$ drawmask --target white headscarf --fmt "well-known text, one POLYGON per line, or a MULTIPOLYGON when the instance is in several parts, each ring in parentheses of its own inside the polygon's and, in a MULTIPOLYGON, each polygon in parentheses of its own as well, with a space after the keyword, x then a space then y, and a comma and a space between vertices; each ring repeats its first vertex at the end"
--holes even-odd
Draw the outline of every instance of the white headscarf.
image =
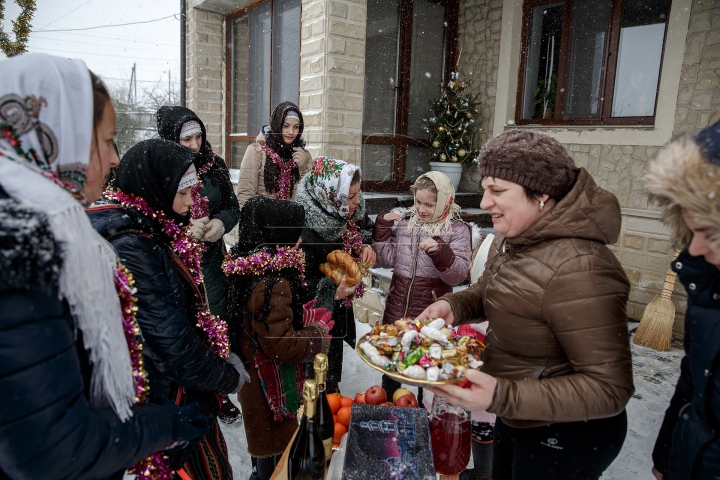
MULTIPOLYGON (((437 191, 436 206, 433 217, 427 222, 423 222, 420 218, 418 213, 413 206, 411 209, 412 215, 408 223, 407 230, 411 232, 418 223, 421 225, 420 230, 424 235, 437 236, 445 233, 449 233, 452 229, 452 221, 459 219, 459 215, 460 207, 454 203, 455 193, 453 185, 449 178, 444 173, 435 171, 430 171, 419 176, 415 181, 414 188, 419 189, 417 186, 419 180, 424 177, 430 179, 435 185, 437 191)), ((415 196, 417 189, 414 193, 415 196)))
POLYGON ((93 365, 91 380, 91 403, 96 406, 111 406, 122 420, 129 419, 134 398, 132 367, 122 326, 120 304, 114 284, 115 255, 111 247, 93 228, 80 202, 60 184, 72 191, 81 192, 85 182, 89 160, 93 130, 93 94, 89 72, 83 61, 66 59, 43 54, 24 54, 0 62, 0 126, 13 128, 20 141, 19 153, 4 135, 0 135, 0 186, 17 202, 46 214, 54 237, 63 247, 63 263, 59 278, 59 296, 67 301, 78 328, 82 331, 84 344, 93 365))

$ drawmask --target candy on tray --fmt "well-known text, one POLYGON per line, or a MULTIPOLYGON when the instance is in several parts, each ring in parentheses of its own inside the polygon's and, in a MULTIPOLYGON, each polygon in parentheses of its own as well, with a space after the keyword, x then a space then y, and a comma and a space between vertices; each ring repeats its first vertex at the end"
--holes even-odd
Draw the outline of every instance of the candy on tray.
POLYGON ((400 375, 414 381, 444 382, 457 381, 463 377, 463 371, 467 368, 479 369, 482 365, 480 356, 485 346, 474 338, 466 335, 459 335, 452 329, 445 326, 445 322, 442 318, 414 321, 409 318, 403 318, 390 325, 376 324, 371 332, 362 338, 358 348, 369 362, 390 374, 400 375))

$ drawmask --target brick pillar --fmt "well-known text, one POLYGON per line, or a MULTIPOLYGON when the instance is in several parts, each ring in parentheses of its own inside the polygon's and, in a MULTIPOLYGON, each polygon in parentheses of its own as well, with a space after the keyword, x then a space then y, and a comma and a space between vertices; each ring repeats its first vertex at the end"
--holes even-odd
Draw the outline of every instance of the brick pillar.
POLYGON ((357 164, 361 161, 361 147, 366 27, 366 0, 302 0, 300 71, 300 91, 299 106, 303 113, 305 124, 304 137, 313 156, 328 155, 357 164))
POLYGON ((186 106, 195 112, 205 124, 208 140, 217 154, 224 157, 224 101, 225 93, 224 76, 225 58, 224 18, 222 14, 196 8, 202 2, 198 0, 189 0, 187 4, 186 57, 186 106))

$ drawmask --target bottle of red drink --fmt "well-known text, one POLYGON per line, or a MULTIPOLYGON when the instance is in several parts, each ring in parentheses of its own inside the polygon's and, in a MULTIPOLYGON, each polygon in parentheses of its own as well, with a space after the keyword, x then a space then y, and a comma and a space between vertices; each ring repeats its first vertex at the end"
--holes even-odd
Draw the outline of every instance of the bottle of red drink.
POLYGON ((430 421, 430 435, 436 472, 442 475, 456 475, 462 472, 469 462, 471 449, 470 413, 462 408, 450 404, 443 397, 435 396, 430 421))

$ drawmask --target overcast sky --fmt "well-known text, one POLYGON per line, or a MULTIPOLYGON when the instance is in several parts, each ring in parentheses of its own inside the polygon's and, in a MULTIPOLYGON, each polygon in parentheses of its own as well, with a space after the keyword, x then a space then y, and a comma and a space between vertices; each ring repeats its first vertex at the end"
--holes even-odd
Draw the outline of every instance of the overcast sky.
MULTIPOLYGON (((180 0, 36 0, 37 8, 32 20, 32 32, 29 38, 28 51, 82 59, 90 69, 103 78, 111 88, 126 85, 130 77, 133 64, 137 64, 138 93, 140 97, 141 87, 150 88, 160 80, 167 87, 169 71, 176 94, 179 83, 180 63, 180 0), (129 24, 123 26, 107 26, 129 24)), ((14 40, 11 21, 17 18, 20 9, 13 0, 5 0, 5 19, 2 23, 4 31, 14 40)))

